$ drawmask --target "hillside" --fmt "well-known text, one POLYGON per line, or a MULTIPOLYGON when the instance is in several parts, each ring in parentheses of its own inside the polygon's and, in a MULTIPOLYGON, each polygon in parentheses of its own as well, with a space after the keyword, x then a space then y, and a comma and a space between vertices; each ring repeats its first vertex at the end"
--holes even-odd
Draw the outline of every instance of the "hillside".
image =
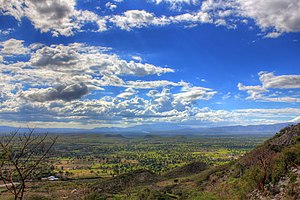
POLYGON ((300 199, 300 124, 286 127, 264 143, 237 160, 222 166, 207 166, 201 162, 193 163, 178 168, 159 177, 147 171, 139 171, 113 178, 104 182, 94 185, 94 193, 86 199, 100 199, 100 197, 114 197, 113 193, 125 199, 300 199))
MULTIPOLYGON (((36 128, 37 132, 61 133, 65 134, 69 133, 86 133, 109 134, 111 135, 118 134, 134 136, 138 136, 151 134, 156 135, 164 135, 185 134, 185 135, 210 134, 263 134, 261 133, 267 134, 276 132, 291 123, 267 124, 256 125, 240 126, 227 126, 206 128, 188 127, 177 125, 173 123, 159 123, 157 124, 151 124, 139 125, 131 127, 123 128, 101 128, 87 129, 65 128, 36 128)), ((18 127, 4 126, 0 126, 0 134, 11 132, 13 132, 19 129, 20 132, 23 132, 27 130, 27 127, 18 127)))

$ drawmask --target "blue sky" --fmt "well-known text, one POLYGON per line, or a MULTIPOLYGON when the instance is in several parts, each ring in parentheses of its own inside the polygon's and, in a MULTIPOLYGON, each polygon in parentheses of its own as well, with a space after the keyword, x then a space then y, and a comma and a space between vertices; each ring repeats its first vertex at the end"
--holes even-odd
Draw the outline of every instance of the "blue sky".
POLYGON ((298 122, 300 118, 300 18, 300 4, 298 0, 275 1, 245 0, 144 0, 112 0, 108 1, 42 0, 14 0, 10 1, 0 0, 0 103, 0 125, 50 127, 90 128, 99 127, 125 127, 143 124, 172 123, 184 126, 202 127, 231 125, 264 124, 287 122, 298 122))

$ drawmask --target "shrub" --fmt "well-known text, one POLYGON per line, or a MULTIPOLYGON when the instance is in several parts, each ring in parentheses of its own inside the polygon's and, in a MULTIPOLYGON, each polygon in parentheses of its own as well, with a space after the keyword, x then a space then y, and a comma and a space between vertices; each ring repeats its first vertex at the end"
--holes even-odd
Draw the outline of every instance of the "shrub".
POLYGON ((32 196, 28 199, 33 200, 51 200, 51 198, 42 196, 32 196))
POLYGON ((107 197, 98 193, 92 193, 88 195, 83 199, 86 200, 106 200, 107 198, 107 197))
POLYGON ((287 168, 284 157, 281 153, 281 155, 278 155, 273 161, 271 167, 271 178, 273 183, 274 181, 274 183, 279 181, 280 177, 286 172, 286 166, 287 168))

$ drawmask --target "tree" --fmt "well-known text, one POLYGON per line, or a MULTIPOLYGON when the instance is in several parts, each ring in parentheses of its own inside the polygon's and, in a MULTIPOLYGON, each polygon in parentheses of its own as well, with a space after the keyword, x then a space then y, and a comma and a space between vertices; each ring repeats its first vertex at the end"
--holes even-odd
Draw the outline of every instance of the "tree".
POLYGON ((0 144, 0 178, 4 183, 8 191, 9 191, 14 195, 15 199, 23 199, 24 194, 26 186, 26 182, 37 172, 38 168, 42 161, 44 161, 50 150, 56 142, 57 137, 48 137, 48 134, 40 135, 34 133, 34 129, 28 128, 28 132, 23 133, 19 133, 19 130, 16 131, 8 135, 1 137, 0 144))
POLYGON ((253 151, 252 156, 249 156, 249 159, 246 161, 251 165, 255 164, 253 165, 257 166, 261 173, 259 173, 260 178, 259 178, 258 182, 258 186, 260 190, 264 190, 264 187, 267 180, 268 174, 271 168, 270 169, 270 165, 272 161, 276 154, 276 153, 269 148, 265 146, 262 147, 257 149, 253 151))

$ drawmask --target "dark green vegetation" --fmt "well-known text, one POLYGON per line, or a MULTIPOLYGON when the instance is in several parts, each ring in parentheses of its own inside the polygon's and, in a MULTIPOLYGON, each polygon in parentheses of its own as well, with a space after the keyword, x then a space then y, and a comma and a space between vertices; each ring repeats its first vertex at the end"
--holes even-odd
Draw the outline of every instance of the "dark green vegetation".
POLYGON ((48 161, 45 165, 45 171, 60 178, 59 182, 39 181, 33 182, 25 195, 30 199, 33 195, 37 200, 40 196, 49 199, 83 199, 87 200, 110 199, 206 199, 259 199, 263 197, 282 199, 299 199, 300 189, 300 125, 294 125, 283 129, 270 139, 256 136, 221 136, 213 135, 186 137, 182 136, 164 137, 150 135, 142 137, 129 138, 118 135, 66 135, 60 137, 48 161))
POLYGON ((61 135, 52 153, 52 164, 55 172, 60 172, 60 176, 67 178, 94 177, 104 177, 118 175, 135 170, 144 169, 148 170, 157 174, 162 174, 185 164, 196 161, 204 162, 209 165, 222 165, 235 159, 253 148, 264 141, 267 137, 247 136, 222 136, 218 135, 212 136, 195 136, 191 137, 179 136, 166 136, 148 135, 140 137, 127 138, 120 135, 61 135))

